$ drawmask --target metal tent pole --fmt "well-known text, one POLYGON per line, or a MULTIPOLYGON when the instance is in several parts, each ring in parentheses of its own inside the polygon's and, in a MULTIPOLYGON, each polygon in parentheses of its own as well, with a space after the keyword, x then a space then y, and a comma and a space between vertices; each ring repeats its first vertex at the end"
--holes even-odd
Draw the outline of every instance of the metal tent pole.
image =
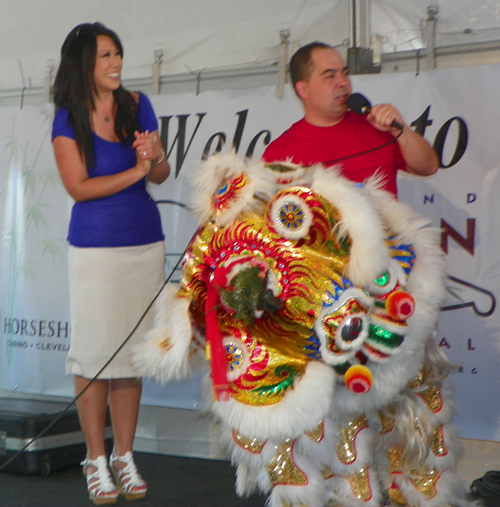
POLYGON ((373 65, 373 52, 370 46, 370 0, 351 0, 349 12, 350 18, 350 35, 351 43, 347 53, 347 65, 351 74, 367 74, 380 72, 380 65, 373 65))

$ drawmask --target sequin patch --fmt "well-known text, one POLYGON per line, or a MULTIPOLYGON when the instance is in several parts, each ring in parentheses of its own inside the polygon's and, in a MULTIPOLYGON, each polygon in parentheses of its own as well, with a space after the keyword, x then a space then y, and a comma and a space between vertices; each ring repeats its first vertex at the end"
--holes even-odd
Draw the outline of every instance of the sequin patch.
POLYGON ((324 421, 321 421, 316 428, 309 432, 306 432, 305 435, 309 437, 313 441, 318 443, 322 441, 324 437, 324 421))
POLYGON ((410 470, 407 475, 400 471, 403 467, 402 450, 398 448, 390 450, 388 454, 390 466, 390 471, 396 475, 404 476, 411 483, 414 488, 429 500, 435 497, 437 493, 437 483, 441 475, 440 473, 434 470, 430 470, 425 464, 420 465, 417 469, 410 470))
POLYGON ((324 479, 327 480, 336 476, 334 474, 328 467, 326 467, 322 470, 321 474, 324 479))
POLYGON ((409 480, 417 491, 418 491, 428 499, 432 499, 436 496, 437 492, 437 483, 441 475, 441 474, 434 470, 426 470, 427 467, 421 467, 425 470, 417 471, 412 471, 411 474, 413 477, 409 480), (416 474, 418 477, 414 477, 416 474))
POLYGON ((270 477, 271 482, 274 486, 278 485, 299 486, 306 486, 309 482, 307 476, 295 463, 293 453, 294 440, 287 439, 287 440, 278 446, 275 456, 271 461, 267 469, 270 477))
POLYGON ((389 497, 393 503, 397 505, 399 507, 406 507, 408 502, 398 487, 394 485, 392 485, 389 490, 388 493, 389 497))
POLYGON ((425 365, 422 365, 420 370, 416 377, 410 382, 409 381, 408 388, 411 390, 415 390, 419 388, 424 384, 426 376, 426 371, 425 365))
POLYGON ((379 412, 379 417, 381 424, 382 428, 381 429, 381 435, 389 433, 393 431, 395 426, 395 421, 394 417, 391 417, 391 415, 381 412, 379 412))
POLYGON ((443 403, 440 390, 437 386, 433 386, 428 389, 420 393, 416 393, 424 402, 430 411, 434 413, 438 412, 442 409, 443 403))
POLYGON ((339 441, 337 445, 337 454, 340 461, 345 465, 349 465, 355 462, 357 458, 356 439, 357 434, 363 429, 368 427, 368 422, 366 416, 359 416, 359 417, 349 422, 347 426, 339 429, 338 433, 339 435, 339 441))
POLYGON ((241 435, 233 430, 232 434, 233 440, 238 446, 252 454, 260 454, 262 451, 267 441, 261 442, 256 439, 252 439, 246 438, 241 435))
POLYGON ((373 494, 371 488, 369 478, 369 474, 368 470, 363 468, 359 472, 348 477, 351 487, 353 493, 356 498, 362 501, 367 502, 371 499, 373 494))
POLYGON ((432 451, 436 456, 441 457, 448 455, 448 448, 444 441, 444 430, 443 425, 439 425, 434 431, 434 438, 431 447, 432 451))

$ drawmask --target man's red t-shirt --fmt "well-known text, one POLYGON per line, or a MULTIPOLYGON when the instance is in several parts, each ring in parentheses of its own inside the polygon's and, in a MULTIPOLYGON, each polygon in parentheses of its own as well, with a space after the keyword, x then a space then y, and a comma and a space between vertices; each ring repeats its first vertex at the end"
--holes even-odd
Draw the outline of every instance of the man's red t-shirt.
POLYGON ((268 145, 262 157, 266 163, 290 161, 299 165, 309 166, 318 163, 328 166, 338 165, 343 176, 355 182, 362 182, 376 173, 382 175, 385 189, 397 195, 396 179, 398 170, 406 170, 406 165, 397 141, 392 143, 385 147, 366 154, 352 157, 336 162, 339 158, 360 153, 384 145, 395 138, 389 133, 380 131, 368 123, 365 116, 348 111, 343 119, 337 124, 330 127, 317 127, 302 119, 294 124, 279 137, 268 145))

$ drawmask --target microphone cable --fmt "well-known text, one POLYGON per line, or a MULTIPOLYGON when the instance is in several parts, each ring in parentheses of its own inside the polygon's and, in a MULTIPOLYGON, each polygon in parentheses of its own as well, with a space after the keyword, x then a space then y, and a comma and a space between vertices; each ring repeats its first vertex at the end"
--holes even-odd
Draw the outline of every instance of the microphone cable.
POLYGON ((345 156, 332 160, 325 162, 319 162, 323 165, 330 164, 334 164, 343 160, 367 154, 378 150, 384 148, 387 146, 398 140, 397 139, 402 135, 403 131, 401 129, 397 136, 385 143, 381 145, 358 153, 352 154, 345 156))
MULTIPOLYGON (((372 107, 370 101, 363 95, 359 93, 351 93, 347 101, 348 108, 354 113, 361 115, 370 113, 372 107)), ((379 149, 384 148, 396 140, 402 135, 404 126, 394 120, 391 125, 392 126, 397 128, 401 131, 392 140, 377 147, 358 153, 346 156, 333 160, 322 163, 324 164, 333 164, 343 160, 370 153, 379 149)))
POLYGON ((177 262, 166 279, 141 316, 132 330, 123 342, 98 372, 82 390, 79 394, 75 396, 63 410, 49 424, 11 457, 0 466, 0 471, 1 471, 37 440, 43 436, 56 422, 60 420, 85 392, 98 378, 104 370, 123 348, 138 328, 158 298, 165 287, 169 282, 185 255, 199 228, 197 227, 192 237, 189 241, 184 251, 180 256, 177 262))

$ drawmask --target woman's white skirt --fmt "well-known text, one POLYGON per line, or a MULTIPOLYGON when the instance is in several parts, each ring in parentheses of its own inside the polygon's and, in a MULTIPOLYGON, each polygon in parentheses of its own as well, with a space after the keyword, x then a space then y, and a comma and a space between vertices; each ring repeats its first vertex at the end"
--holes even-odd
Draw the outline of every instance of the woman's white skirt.
MULTIPOLYGON (((81 248, 70 246, 68 259, 71 329, 71 339, 66 366, 66 373, 77 375, 90 379, 96 375, 128 337, 164 282, 164 270, 165 254, 163 241, 151 244, 132 247, 104 248, 81 248)), ((151 308, 136 331, 116 356, 98 377, 103 379, 136 377, 137 375, 131 363, 131 348, 151 329, 153 322, 153 312, 151 308)))

